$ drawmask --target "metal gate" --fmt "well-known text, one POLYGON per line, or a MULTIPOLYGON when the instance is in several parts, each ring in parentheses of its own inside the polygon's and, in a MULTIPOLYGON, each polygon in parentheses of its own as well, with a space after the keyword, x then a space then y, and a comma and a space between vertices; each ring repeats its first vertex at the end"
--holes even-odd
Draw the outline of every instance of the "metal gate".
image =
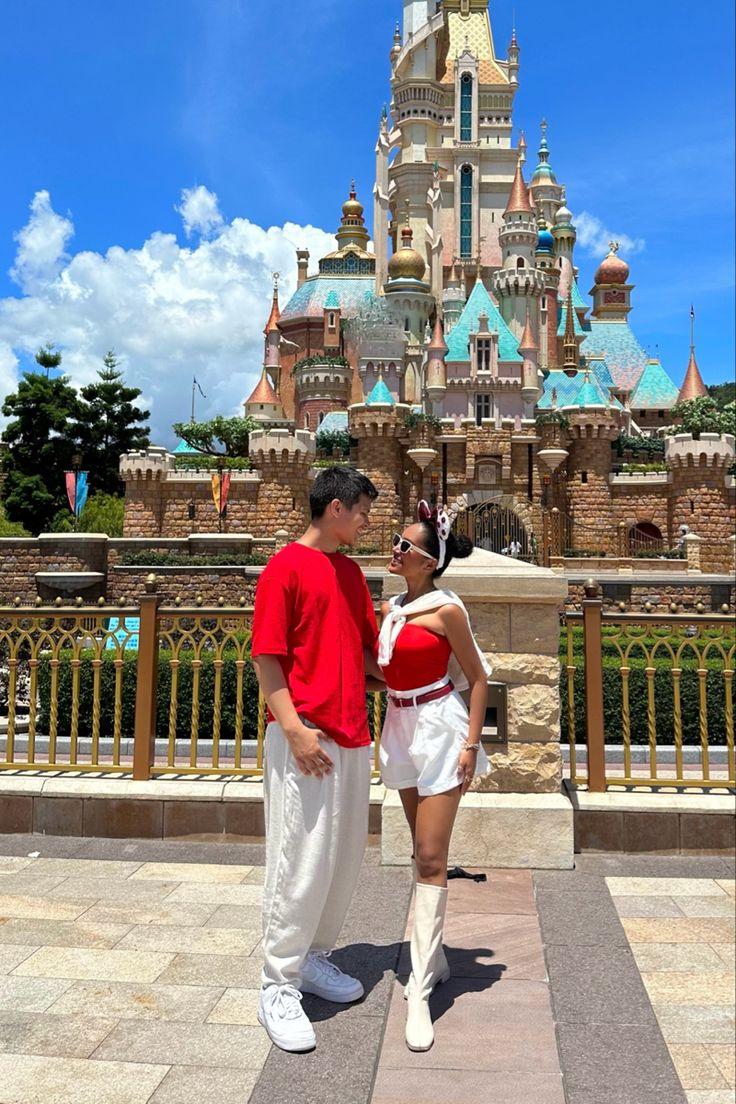
POLYGON ((493 502, 486 502, 470 507, 458 516, 454 526, 457 533, 467 535, 477 547, 493 552, 510 555, 522 559, 530 560, 532 551, 528 532, 524 524, 512 510, 493 502))

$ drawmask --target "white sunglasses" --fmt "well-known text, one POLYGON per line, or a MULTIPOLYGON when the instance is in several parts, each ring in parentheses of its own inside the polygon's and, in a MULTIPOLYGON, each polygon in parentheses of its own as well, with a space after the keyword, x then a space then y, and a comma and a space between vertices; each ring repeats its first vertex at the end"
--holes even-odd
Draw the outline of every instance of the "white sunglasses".
POLYGON ((400 533, 394 533, 392 540, 393 549, 397 549, 404 555, 413 550, 428 559, 434 560, 437 558, 420 548, 407 539, 401 537, 400 533))

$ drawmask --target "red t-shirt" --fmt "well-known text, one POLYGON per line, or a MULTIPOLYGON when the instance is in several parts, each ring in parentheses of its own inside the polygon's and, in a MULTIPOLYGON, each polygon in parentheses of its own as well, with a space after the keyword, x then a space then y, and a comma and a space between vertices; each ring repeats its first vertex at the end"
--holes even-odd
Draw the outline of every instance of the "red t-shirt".
POLYGON ((280 658, 289 690, 297 713, 321 729, 339 745, 352 748, 370 744, 366 707, 364 648, 373 649, 378 633, 372 601, 364 575, 357 563, 340 553, 328 554, 296 542, 287 546, 271 560, 262 572, 256 592, 252 639, 252 656, 273 655, 280 658))

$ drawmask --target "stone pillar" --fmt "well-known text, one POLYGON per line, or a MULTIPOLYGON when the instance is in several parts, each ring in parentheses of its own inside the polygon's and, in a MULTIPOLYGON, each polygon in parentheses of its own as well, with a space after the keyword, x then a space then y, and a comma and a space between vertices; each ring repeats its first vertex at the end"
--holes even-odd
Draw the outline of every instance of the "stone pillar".
MULTIPOLYGON (((470 793, 460 802, 450 853, 450 865, 546 868, 570 868, 573 864, 573 810, 562 790, 562 762, 560 744, 560 711, 559 612, 567 592, 567 581, 548 570, 477 549, 469 559, 455 562, 443 577, 445 584, 462 598, 467 607, 476 638, 493 669, 491 681, 505 684, 508 704, 506 740, 502 743, 485 742, 490 764, 490 772, 477 778, 470 793)), ((383 863, 402 866, 410 862, 411 845, 398 794, 388 790, 383 809, 382 844, 383 863)), ((386 575, 383 595, 388 596, 401 589, 401 579, 386 575)))
POLYGON ((701 548, 702 538, 694 533, 688 532, 683 538, 685 545, 688 573, 701 573, 701 548))

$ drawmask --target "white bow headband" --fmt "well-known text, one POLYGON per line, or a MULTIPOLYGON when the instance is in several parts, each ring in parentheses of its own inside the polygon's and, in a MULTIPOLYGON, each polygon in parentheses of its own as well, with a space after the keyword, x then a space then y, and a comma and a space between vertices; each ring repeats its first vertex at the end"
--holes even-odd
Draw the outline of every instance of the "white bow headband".
POLYGON ((445 507, 441 506, 430 507, 426 500, 421 500, 418 505, 417 514, 419 520, 430 524, 435 530, 438 536, 439 546, 438 570, 443 568, 446 557, 446 550, 451 528, 451 522, 445 507))

